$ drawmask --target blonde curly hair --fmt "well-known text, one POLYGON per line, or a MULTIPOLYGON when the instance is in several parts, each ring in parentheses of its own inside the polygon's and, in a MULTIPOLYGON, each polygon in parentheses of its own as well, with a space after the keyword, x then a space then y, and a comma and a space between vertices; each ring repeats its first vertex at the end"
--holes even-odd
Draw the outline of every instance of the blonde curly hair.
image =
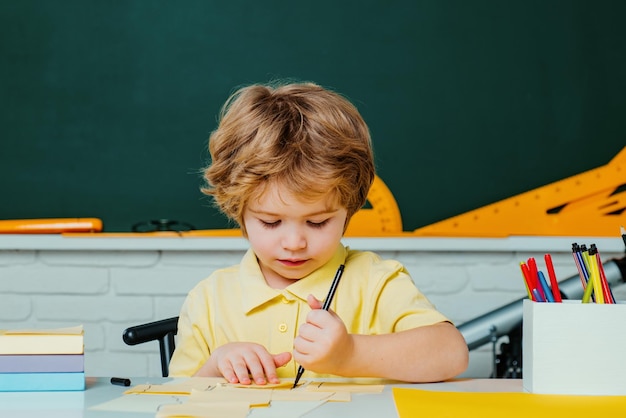
POLYGON ((329 194, 340 205, 347 209, 347 222, 364 205, 375 174, 374 160, 369 129, 355 106, 342 95, 310 82, 297 83, 256 84, 241 88, 231 95, 221 109, 218 126, 209 137, 210 165, 204 169, 205 186, 201 190, 213 198, 217 207, 227 216, 238 224, 246 235, 242 217, 247 204, 252 198, 261 196, 268 184, 275 182, 305 200, 313 200, 329 194))

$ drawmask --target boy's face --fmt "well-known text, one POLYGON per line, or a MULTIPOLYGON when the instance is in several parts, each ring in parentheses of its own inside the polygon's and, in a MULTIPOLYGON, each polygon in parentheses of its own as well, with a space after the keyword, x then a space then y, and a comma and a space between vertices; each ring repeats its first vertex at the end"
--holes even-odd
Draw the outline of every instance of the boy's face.
POLYGON ((347 215, 346 208, 338 206, 329 194, 316 201, 302 201, 286 190, 279 190, 279 186, 273 182, 258 199, 251 199, 243 215, 243 219, 250 244, 258 258, 260 266, 268 285, 274 288, 284 288, 294 281, 306 276, 326 263, 333 256, 342 237, 347 215))

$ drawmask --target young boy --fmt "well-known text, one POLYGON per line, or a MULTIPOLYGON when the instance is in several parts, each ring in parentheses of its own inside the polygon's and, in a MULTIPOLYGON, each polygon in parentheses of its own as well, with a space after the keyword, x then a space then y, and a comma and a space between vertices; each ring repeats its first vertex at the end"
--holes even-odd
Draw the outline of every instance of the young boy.
POLYGON ((364 204, 375 173, 369 130, 356 108, 342 96, 311 82, 277 85, 253 85, 240 89, 227 100, 220 115, 219 125, 208 140, 212 163, 205 171, 207 186, 203 191, 213 197, 218 207, 240 226, 251 247, 238 265, 216 271, 190 291, 180 313, 176 348, 170 364, 170 376, 222 376, 231 383, 255 384, 278 383, 280 378, 295 377, 299 364, 306 369, 304 376, 378 377, 411 382, 442 381, 462 373, 468 365, 468 348, 462 335, 418 290, 409 274, 398 261, 380 259, 375 253, 355 251, 341 245, 341 239, 350 219, 364 204), (346 265, 328 312, 320 308, 340 264, 346 265))

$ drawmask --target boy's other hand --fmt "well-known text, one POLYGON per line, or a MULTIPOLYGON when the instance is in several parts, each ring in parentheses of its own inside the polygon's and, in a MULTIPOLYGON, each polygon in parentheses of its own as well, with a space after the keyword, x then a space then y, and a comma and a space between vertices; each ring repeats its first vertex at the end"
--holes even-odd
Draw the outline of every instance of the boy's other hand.
POLYGON ((210 372, 211 369, 216 370, 230 383, 251 384, 253 380, 255 384, 263 385, 269 383, 280 383, 276 370, 290 361, 292 356, 290 352, 286 352, 275 354, 271 354, 261 345, 255 343, 239 342, 226 344, 216 349, 207 362, 196 375, 216 375, 210 372), (202 373, 205 370, 207 374, 202 373))

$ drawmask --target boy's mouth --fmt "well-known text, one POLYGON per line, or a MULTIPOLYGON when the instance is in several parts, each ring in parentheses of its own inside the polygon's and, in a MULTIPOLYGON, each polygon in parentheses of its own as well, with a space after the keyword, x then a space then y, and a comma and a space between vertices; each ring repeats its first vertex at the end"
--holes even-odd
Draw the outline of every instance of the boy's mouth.
POLYGON ((300 259, 296 260, 284 259, 280 259, 279 262, 284 265, 290 267, 297 267, 302 265, 306 263, 307 262, 306 258, 305 260, 300 259))

